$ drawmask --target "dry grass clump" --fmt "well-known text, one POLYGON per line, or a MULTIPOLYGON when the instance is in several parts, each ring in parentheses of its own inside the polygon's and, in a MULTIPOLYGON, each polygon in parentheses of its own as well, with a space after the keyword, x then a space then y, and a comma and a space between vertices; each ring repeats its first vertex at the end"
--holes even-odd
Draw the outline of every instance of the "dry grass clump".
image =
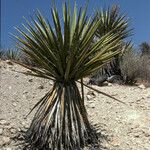
POLYGON ((150 83, 150 56, 146 55, 145 55, 140 58, 139 73, 139 78, 144 79, 142 80, 149 81, 150 83))
POLYGON ((137 54, 131 49, 131 50, 125 52, 122 57, 120 63, 121 74, 122 74, 124 81, 125 84, 133 84, 135 83, 137 78, 139 74, 140 68, 139 69, 140 63, 140 56, 137 54))

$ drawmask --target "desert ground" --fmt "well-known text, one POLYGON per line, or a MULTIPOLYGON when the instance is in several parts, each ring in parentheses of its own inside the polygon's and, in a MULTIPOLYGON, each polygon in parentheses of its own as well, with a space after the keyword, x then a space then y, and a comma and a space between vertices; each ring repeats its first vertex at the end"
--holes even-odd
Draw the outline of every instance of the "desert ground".
MULTIPOLYGON (((147 88, 142 85, 138 86, 128 86, 113 84, 109 84, 101 87, 94 85, 89 85, 112 96, 126 103, 127 104, 123 104, 110 98, 89 89, 85 88, 85 103, 88 114, 89 119, 92 125, 96 128, 99 133, 100 149, 103 150, 150 150, 150 88, 147 88)), ((37 101, 49 91, 52 86, 53 82, 48 80, 29 76, 16 72, 19 71, 27 71, 27 70, 15 64, 11 64, 1 61, 0 64, 0 150, 21 150, 22 148, 18 141, 17 142, 14 138, 17 133, 23 129, 27 129, 35 112, 34 110, 31 115, 26 118, 26 116, 31 109, 37 101)), ((90 149, 96 150, 96 148, 92 148, 90 149)))

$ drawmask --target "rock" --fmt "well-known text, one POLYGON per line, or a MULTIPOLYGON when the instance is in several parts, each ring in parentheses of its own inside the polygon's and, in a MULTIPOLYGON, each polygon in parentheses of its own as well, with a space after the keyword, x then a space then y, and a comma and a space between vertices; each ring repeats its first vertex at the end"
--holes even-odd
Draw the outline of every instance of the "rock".
POLYGON ((0 119, 0 124, 3 125, 8 125, 9 124, 6 120, 2 119, 1 121, 0 119))
POLYGON ((143 131, 141 130, 135 130, 133 134, 133 135, 135 138, 139 138, 143 133, 143 131))
POLYGON ((33 82, 33 79, 30 79, 27 81, 32 82, 33 82))
POLYGON ((138 86, 139 88, 143 89, 147 88, 142 84, 138 86))
POLYGON ((4 61, 9 65, 13 65, 13 63, 9 60, 4 61))
POLYGON ((7 125, 3 128, 10 129, 13 127, 11 125, 7 125))
POLYGON ((23 94, 27 94, 29 92, 25 91, 24 90, 23 94))
POLYGON ((27 129, 29 128, 29 125, 25 125, 24 128, 27 129))
POLYGON ((7 147, 6 150, 13 150, 9 147, 7 147))
POLYGON ((90 106, 90 108, 95 108, 95 104, 93 103, 91 103, 90 106))
POLYGON ((49 85, 53 85, 53 81, 49 81, 49 85))
POLYGON ((16 133, 16 129, 12 128, 11 127, 10 131, 12 134, 16 133))
POLYGON ((88 92, 86 98, 87 96, 87 100, 90 100, 96 97, 96 94, 92 91, 90 91, 88 92))
POLYGON ((28 99, 29 97, 29 95, 22 94, 24 95, 21 96, 25 99, 28 99))
POLYGON ((14 102, 12 105, 16 107, 18 105, 14 102))
POLYGON ((113 84, 112 83, 108 83, 108 86, 113 86, 113 84))
POLYGON ((10 91, 12 88, 10 85, 9 87, 10 91))
POLYGON ((18 78, 19 77, 18 73, 16 76, 15 74, 15 78, 18 78))
POLYGON ((83 79, 84 84, 87 84, 85 85, 89 84, 90 78, 87 78, 87 77, 83 79))
POLYGON ((85 96, 87 97, 87 101, 88 100, 92 99, 92 96, 90 95, 85 96))
POLYGON ((44 89, 44 87, 45 86, 41 85, 36 89, 44 89))
POLYGON ((25 122, 20 123, 24 126, 23 127, 27 129, 28 128, 29 128, 28 124, 25 122))
POLYGON ((2 145, 6 145, 10 144, 11 140, 10 137, 3 136, 2 139, 1 145, 2 143, 2 145))
POLYGON ((95 97, 96 95, 94 91, 90 91, 86 94, 89 95, 91 95, 95 97))
POLYGON ((114 146, 119 146, 121 143, 119 138, 114 138, 109 142, 114 146))
POLYGON ((123 84, 123 80, 121 76, 119 75, 112 75, 112 76, 107 78, 107 80, 110 84, 111 83, 123 84))
POLYGON ((134 135, 134 137, 139 138, 140 136, 138 133, 134 135))
POLYGON ((108 82, 106 80, 103 84, 103 86, 108 86, 108 82))
POLYGON ((21 123, 24 127, 26 124, 25 122, 21 122, 21 123))
POLYGON ((107 76, 97 76, 99 77, 94 77, 90 78, 90 79, 88 84, 99 85, 97 86, 102 86, 105 81, 107 81, 107 76))
POLYGON ((150 137, 150 133, 144 133, 145 137, 150 137))
POLYGON ((17 128, 17 129, 20 133, 21 129, 21 128, 17 128))
POLYGON ((1 127, 0 129, 0 135, 4 134, 3 133, 3 129, 1 127))
POLYGON ((142 129, 143 135, 146 137, 150 137, 150 129, 145 127, 145 128, 142 129))

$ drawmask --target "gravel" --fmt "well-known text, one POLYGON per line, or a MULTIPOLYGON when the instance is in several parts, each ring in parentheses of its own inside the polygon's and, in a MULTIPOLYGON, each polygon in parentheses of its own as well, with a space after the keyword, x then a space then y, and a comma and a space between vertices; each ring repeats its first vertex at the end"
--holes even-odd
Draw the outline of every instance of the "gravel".
MULTIPOLYGON (((91 90, 85 88, 85 103, 87 110, 89 119, 92 125, 97 129, 100 134, 100 144, 101 150, 150 150, 150 88, 147 88, 142 85, 138 87, 139 86, 124 86, 113 84, 101 87, 92 85, 92 87, 102 91, 126 103, 126 105, 118 102, 105 96, 91 90)), ((0 89, 0 150, 21 150, 21 148, 16 145, 18 143, 13 138, 18 131, 28 128, 34 115, 35 111, 27 117, 26 116, 36 102, 46 94, 52 86, 53 82, 48 80, 24 75, 15 71, 25 71, 27 70, 15 64, 10 64, 6 62, 0 61, 0 73, 1 75, 0 82, 1 80, 0 89)), ((96 150, 96 148, 92 149, 96 150)))

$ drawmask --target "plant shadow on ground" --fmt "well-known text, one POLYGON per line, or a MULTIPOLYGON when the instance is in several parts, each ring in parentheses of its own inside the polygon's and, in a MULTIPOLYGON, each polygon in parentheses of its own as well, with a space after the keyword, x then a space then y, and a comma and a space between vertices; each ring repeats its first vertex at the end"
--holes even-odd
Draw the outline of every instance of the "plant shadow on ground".
MULTIPOLYGON (((90 133, 92 137, 92 141, 88 139, 86 143, 87 143, 85 147, 80 149, 81 150, 100 150, 107 149, 102 145, 102 141, 108 141, 108 137, 107 132, 103 127, 103 125, 99 124, 93 124, 92 127, 91 133, 90 133), (101 134, 105 132, 107 134, 101 134)), ((23 150, 37 150, 33 148, 26 142, 25 136, 26 134, 26 129, 23 129, 23 130, 16 132, 16 133, 12 139, 14 140, 15 144, 15 146, 23 150)))

